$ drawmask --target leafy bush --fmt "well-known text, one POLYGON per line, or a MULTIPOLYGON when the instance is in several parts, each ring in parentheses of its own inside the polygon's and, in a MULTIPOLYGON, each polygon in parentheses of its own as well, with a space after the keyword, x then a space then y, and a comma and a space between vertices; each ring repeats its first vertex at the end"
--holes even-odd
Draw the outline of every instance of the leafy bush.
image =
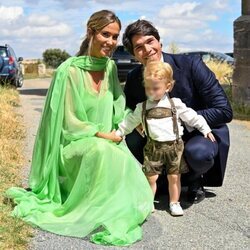
POLYGON ((53 68, 57 68, 60 64, 70 57, 70 53, 69 55, 64 49, 63 51, 60 49, 48 49, 43 52, 43 60, 46 65, 53 68))
POLYGON ((233 102, 235 101, 231 102, 232 107, 234 116, 235 119, 246 120, 250 120, 250 106, 247 105, 243 103, 233 102))

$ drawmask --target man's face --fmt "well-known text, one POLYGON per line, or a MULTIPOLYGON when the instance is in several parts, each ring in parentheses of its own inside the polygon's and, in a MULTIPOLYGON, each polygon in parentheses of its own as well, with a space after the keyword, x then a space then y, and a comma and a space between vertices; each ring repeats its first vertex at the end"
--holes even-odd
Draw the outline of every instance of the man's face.
POLYGON ((147 36, 139 35, 134 35, 132 38, 133 49, 134 53, 136 59, 144 65, 146 65, 147 61, 150 60, 156 61, 160 61, 162 54, 162 50, 160 42, 153 36, 151 35, 147 36))

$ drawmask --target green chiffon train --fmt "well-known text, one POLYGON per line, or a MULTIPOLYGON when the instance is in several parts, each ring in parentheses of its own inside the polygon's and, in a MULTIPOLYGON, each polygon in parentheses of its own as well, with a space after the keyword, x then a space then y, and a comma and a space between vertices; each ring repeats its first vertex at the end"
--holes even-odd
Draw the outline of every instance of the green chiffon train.
POLYGON ((91 236, 91 241, 97 244, 124 246, 129 245, 142 238, 141 225, 150 214, 152 210, 153 202, 152 192, 139 164, 129 151, 123 141, 119 144, 94 136, 97 131, 108 132, 116 128, 118 123, 122 120, 125 114, 125 100, 117 78, 117 72, 114 62, 106 58, 99 59, 84 57, 71 57, 59 67, 49 89, 34 148, 29 184, 33 191, 29 192, 21 188, 13 187, 6 191, 6 195, 14 200, 17 205, 12 212, 14 216, 21 218, 25 221, 44 230, 61 235, 80 237, 84 237, 95 231, 91 236), (105 69, 105 75, 99 94, 92 89, 88 71, 105 69))

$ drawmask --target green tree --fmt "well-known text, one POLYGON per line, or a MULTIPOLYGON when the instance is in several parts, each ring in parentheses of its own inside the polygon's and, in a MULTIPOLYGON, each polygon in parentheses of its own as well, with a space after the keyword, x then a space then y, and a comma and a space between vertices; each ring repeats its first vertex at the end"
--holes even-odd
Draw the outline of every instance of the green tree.
POLYGON ((168 46, 168 49, 169 53, 176 54, 180 52, 180 50, 178 46, 175 42, 171 42, 168 46))
POLYGON ((46 65, 53 68, 56 68, 63 62, 68 58, 70 57, 70 54, 68 53, 64 50, 63 51, 60 49, 54 48, 56 49, 48 49, 43 52, 43 60, 46 65))

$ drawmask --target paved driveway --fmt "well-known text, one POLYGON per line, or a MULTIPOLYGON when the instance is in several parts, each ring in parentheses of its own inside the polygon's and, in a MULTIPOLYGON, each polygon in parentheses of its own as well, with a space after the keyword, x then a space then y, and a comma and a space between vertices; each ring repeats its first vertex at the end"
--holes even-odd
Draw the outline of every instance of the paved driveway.
MULTIPOLYGON (((249 174, 250 166, 249 162, 250 150, 250 127, 239 121, 233 121, 229 126, 231 134, 231 145, 226 174, 223 187, 208 189, 207 198, 201 203, 190 207, 186 206, 185 215, 177 218, 171 217, 166 211, 167 205, 165 196, 160 197, 157 205, 158 209, 143 226, 144 236, 142 241, 137 243, 130 247, 124 247, 121 249, 230 249, 249 249, 249 204, 250 178, 249 174)), ((21 111, 28 129, 25 152, 27 156, 27 162, 24 171, 24 183, 26 183, 34 140, 45 98, 46 90, 50 84, 50 79, 42 80, 26 80, 23 87, 20 91, 22 104, 21 111)), ((86 239, 81 239, 59 236, 49 233, 36 230, 36 236, 31 240, 30 249, 81 249, 85 250, 92 249, 119 249, 115 247, 110 247, 98 246, 91 243, 86 239)))

